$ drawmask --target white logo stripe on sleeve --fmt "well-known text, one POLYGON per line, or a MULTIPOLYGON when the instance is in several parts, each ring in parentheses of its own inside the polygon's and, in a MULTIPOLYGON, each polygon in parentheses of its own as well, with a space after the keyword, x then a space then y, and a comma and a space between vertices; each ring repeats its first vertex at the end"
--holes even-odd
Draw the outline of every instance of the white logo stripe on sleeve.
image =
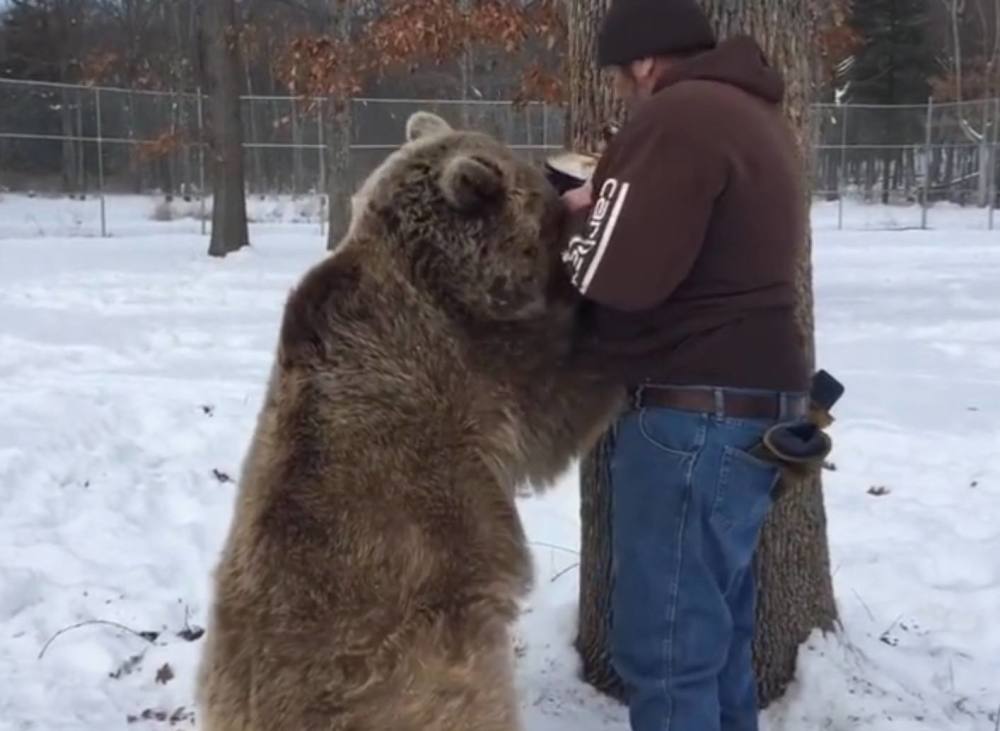
POLYGON ((585 231, 581 234, 573 237, 563 257, 564 262, 572 269, 572 282, 584 294, 589 288, 606 253, 610 240, 620 216, 630 188, 630 183, 620 183, 615 179, 608 179, 601 188, 585 231))
POLYGON ((587 269, 582 285, 581 292, 586 293, 606 252, 609 241, 617 223, 630 188, 630 183, 625 183, 612 194, 613 206, 604 229, 596 252, 587 269))

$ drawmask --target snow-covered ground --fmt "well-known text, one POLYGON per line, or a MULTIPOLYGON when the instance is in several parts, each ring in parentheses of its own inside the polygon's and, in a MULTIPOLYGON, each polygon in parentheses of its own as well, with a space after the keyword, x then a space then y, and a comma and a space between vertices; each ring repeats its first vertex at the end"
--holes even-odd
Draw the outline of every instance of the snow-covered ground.
MULTIPOLYGON (((264 215, 273 202, 259 202, 252 248, 222 261, 208 259, 196 216, 162 223, 152 220, 155 201, 113 199, 112 239, 95 238, 98 203, 30 200, 7 195, 0 203, 0 730, 72 731, 188 727, 211 569, 228 524, 238 470, 262 396, 284 295, 299 275, 324 253, 318 225, 264 215), (116 626, 96 620, 156 634, 154 643, 116 626)), ((803 651, 799 679, 783 702, 765 715, 769 731, 868 729, 994 731, 1000 706, 1000 254, 1000 231, 984 231, 984 211, 932 213, 933 231, 836 231, 836 207, 817 206, 815 251, 820 362, 849 386, 834 428, 836 471, 825 473, 835 582, 844 629, 837 637, 815 637, 803 651)), ((519 676, 528 729, 535 731, 627 731, 625 712, 578 683, 572 642, 577 585, 578 505, 573 473, 557 492, 523 502, 523 515, 537 556, 539 585, 518 632, 524 649, 519 676)), ((850 209, 851 220, 907 217, 913 212, 850 209)))

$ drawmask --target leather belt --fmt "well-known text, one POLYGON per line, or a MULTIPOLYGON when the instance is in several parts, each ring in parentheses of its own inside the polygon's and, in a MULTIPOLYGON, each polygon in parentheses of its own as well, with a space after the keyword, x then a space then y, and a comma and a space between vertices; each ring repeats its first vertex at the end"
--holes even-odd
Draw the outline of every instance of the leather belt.
POLYGON ((711 414, 724 418, 761 419, 780 420, 801 418, 807 415, 809 404, 807 395, 788 393, 757 394, 720 388, 679 388, 659 386, 643 386, 632 391, 632 402, 635 408, 658 407, 711 414))

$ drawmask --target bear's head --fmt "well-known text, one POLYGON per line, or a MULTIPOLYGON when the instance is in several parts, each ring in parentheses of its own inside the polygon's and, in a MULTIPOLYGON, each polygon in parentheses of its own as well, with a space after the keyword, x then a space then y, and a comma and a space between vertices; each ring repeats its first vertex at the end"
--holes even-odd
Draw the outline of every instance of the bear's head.
POLYGON ((351 233, 371 233, 363 238, 390 247, 389 254, 406 268, 406 277, 452 313, 476 320, 513 321, 533 318, 544 312, 561 276, 559 252, 565 213, 555 188, 547 181, 541 167, 519 157, 512 149, 487 134, 454 129, 437 115, 419 111, 406 124, 406 141, 370 176, 354 198, 351 233))

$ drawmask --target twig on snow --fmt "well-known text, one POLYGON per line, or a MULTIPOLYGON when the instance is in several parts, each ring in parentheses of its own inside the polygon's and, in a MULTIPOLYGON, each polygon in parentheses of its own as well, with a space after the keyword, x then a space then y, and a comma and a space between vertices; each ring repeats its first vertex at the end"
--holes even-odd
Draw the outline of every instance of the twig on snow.
POLYGON ((580 556, 579 551, 555 544, 548 543, 540 541, 529 541, 530 545, 558 550, 576 556, 580 556))
POLYGON ((876 621, 875 617, 869 607, 856 590, 852 589, 852 592, 866 611, 872 622, 876 621))
POLYGON ((71 626, 63 628, 50 637, 43 646, 38 656, 39 661, 43 657, 48 648, 53 642, 57 638, 61 635, 70 631, 90 625, 105 625, 114 627, 132 634, 152 644, 158 637, 160 633, 150 632, 141 632, 116 622, 104 620, 88 620, 71 626))
POLYGON ((577 563, 574 563, 555 574, 552 578, 550 583, 554 583, 560 578, 567 573, 576 568, 581 564, 577 563))
POLYGON ((177 633, 177 636, 189 642, 193 642, 201 638, 205 632, 203 628, 196 626, 192 626, 190 623, 191 614, 189 606, 185 603, 184 606, 185 617, 184 622, 184 627, 181 631, 177 633))

